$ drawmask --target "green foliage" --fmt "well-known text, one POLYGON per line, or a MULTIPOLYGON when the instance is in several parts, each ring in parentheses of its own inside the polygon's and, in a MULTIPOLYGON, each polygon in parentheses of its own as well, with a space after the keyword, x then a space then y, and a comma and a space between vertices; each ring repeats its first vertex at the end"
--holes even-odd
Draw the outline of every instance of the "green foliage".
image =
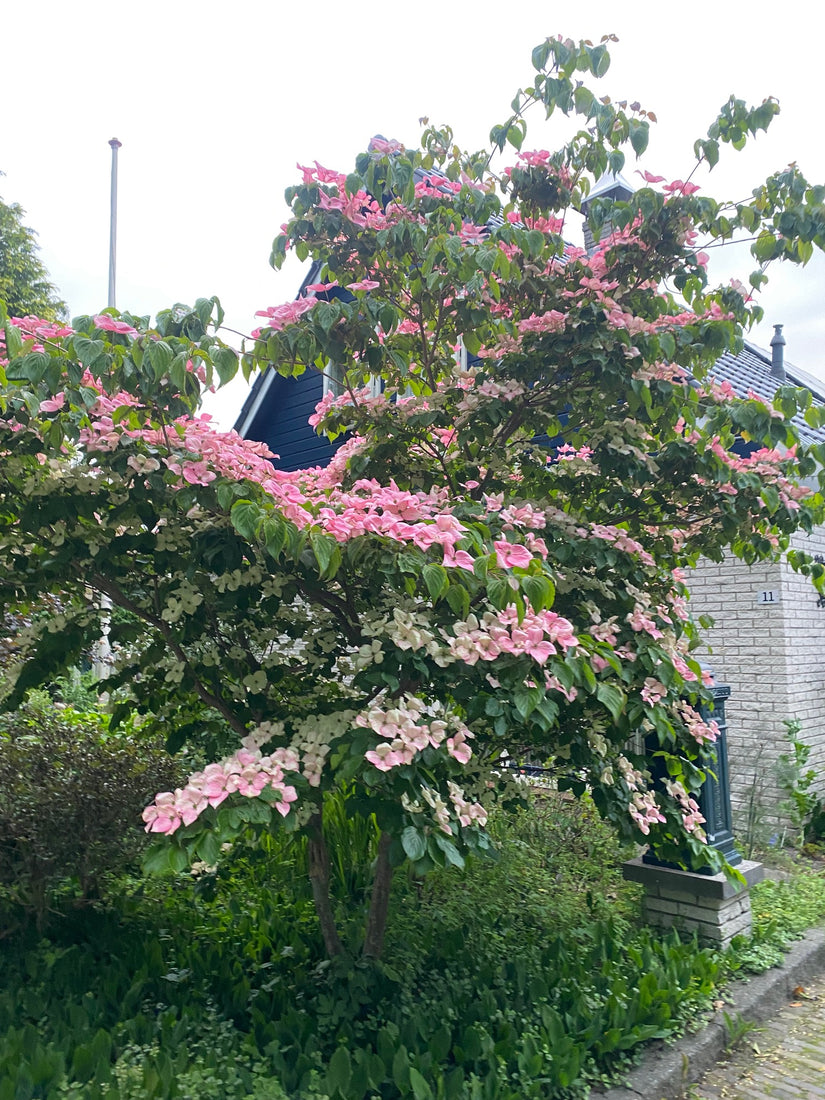
POLYGON ((767 880, 752 888, 752 908, 755 924, 764 932, 770 930, 786 942, 799 937, 805 930, 822 920, 825 915, 825 873, 821 870, 811 870, 796 873, 784 881, 767 880))
MULTIPOLYGON (((782 946, 825 914, 825 875, 805 874, 788 883, 764 882, 752 890, 756 935, 720 955, 687 941, 639 930, 638 892, 618 873, 616 839, 590 806, 550 794, 513 820, 501 815, 490 824, 502 856, 497 862, 471 860, 465 873, 443 868, 424 879, 398 875, 391 900, 395 918, 385 964, 324 959, 298 845, 287 847, 282 833, 238 841, 215 869, 151 880, 139 888, 125 880, 96 907, 75 915, 69 910, 47 940, 37 941, 32 928, 0 943, 0 1096, 28 1081, 20 1095, 56 1100, 60 1097, 186 1098, 253 1096, 261 1100, 398 1100, 419 1097, 568 1100, 622 1072, 646 1039, 692 1028, 718 997, 722 979, 782 961, 782 946)), ((344 840, 356 866, 368 859, 375 839, 350 832, 344 840)), ((331 828, 349 828, 344 803, 330 812, 331 828)), ((342 880, 333 887, 335 896, 350 886, 342 880)))
POLYGON ((807 766, 812 748, 800 739, 801 723, 797 719, 785 721, 786 735, 791 751, 781 753, 777 759, 776 772, 778 785, 785 795, 778 809, 788 817, 794 834, 794 841, 800 848, 804 843, 807 829, 821 804, 821 797, 813 787, 818 778, 816 770, 807 766))
POLYGON ((91 711, 82 712, 54 702, 44 693, 36 693, 18 711, 0 716, 0 899, 9 913, 33 915, 41 927, 52 902, 53 891, 62 885, 84 900, 98 893, 103 875, 129 866, 140 846, 140 813, 148 797, 160 787, 173 786, 181 771, 156 742, 129 728, 110 734, 107 716, 91 711))
POLYGON ((68 312, 66 304, 59 298, 55 287, 49 280, 47 271, 37 254, 36 233, 23 223, 25 212, 18 203, 6 204, 0 198, 0 300, 4 301, 10 316, 34 315, 46 319, 61 319, 66 317, 68 312))
POLYGON ((725 1048, 726 1052, 730 1052, 744 1037, 753 1032, 762 1030, 754 1021, 745 1019, 741 1013, 730 1014, 723 1010, 723 1015, 727 1040, 725 1048))
MULTIPOLYGON (((13 1081, 32 1081, 31 1095, 53 1100, 59 1097, 257 1097, 261 1100, 344 1100, 490 1096, 496 1100, 584 1096, 587 1086, 624 1067, 642 1041, 683 1027, 709 1001, 720 965, 693 943, 639 931, 635 888, 623 883, 615 862, 616 840, 592 809, 552 794, 512 823, 503 816, 492 825, 503 854, 499 862, 472 860, 465 874, 445 868, 424 880, 399 875, 391 901, 398 917, 385 964, 324 959, 298 852, 285 848, 283 833, 235 845, 217 869, 152 880, 137 891, 125 881, 100 907, 64 918, 47 942, 23 934, 0 946, 0 1097, 13 1081)), ((371 851, 372 838, 348 836, 356 864, 371 851)))
POLYGON ((758 973, 782 963, 785 951, 793 940, 800 938, 806 930, 822 921, 825 916, 825 873, 821 870, 798 870, 781 881, 769 879, 755 885, 750 891, 754 931, 751 938, 735 937, 726 955, 726 966, 731 973, 744 972, 758 973))

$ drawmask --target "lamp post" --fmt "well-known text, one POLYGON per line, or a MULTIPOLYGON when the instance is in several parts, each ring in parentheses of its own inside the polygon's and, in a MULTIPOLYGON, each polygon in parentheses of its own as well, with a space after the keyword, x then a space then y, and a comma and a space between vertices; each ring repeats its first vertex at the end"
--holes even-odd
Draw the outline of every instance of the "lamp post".
POLYGON ((699 710, 704 721, 714 720, 720 730, 715 745, 716 762, 699 791, 698 800, 701 812, 706 819, 705 829, 709 845, 717 849, 732 867, 742 862, 742 857, 734 844, 727 746, 727 725, 725 709, 725 701, 730 697, 731 689, 726 685, 713 685, 713 710, 703 705, 699 710))
MULTIPOLYGON (((110 230, 107 307, 116 308, 116 253, 117 231, 117 183, 118 151, 122 143, 114 136, 108 143, 112 151, 110 197, 110 230)), ((102 680, 108 677, 110 669, 109 660, 112 652, 109 640, 111 621, 112 602, 109 596, 100 594, 100 614, 101 636, 94 648, 93 671, 97 679, 102 680)))
POLYGON ((108 289, 107 306, 116 307, 116 251, 117 229, 117 184, 118 150, 123 144, 114 136, 108 143, 112 151, 111 168, 110 209, 110 227, 108 289))
MULTIPOLYGON (((705 721, 714 720, 720 729, 715 748, 716 760, 697 796, 700 809, 706 820, 705 829, 709 845, 717 849, 738 872, 737 880, 730 879, 723 873, 715 873, 708 866, 695 873, 660 860, 648 853, 624 862, 622 872, 626 879, 642 884, 644 888, 643 907, 646 921, 657 928, 675 928, 682 932, 697 933, 701 940, 723 947, 733 942, 736 936, 751 934, 752 922, 749 892, 752 885, 764 878, 764 869, 760 863, 743 859, 733 844, 727 758, 725 704, 731 689, 724 684, 713 687, 713 707, 700 708, 705 721)), ((656 756, 651 759, 651 773, 655 782, 664 782, 667 778, 656 756)), ((656 743, 648 743, 648 751, 655 752, 656 743)))

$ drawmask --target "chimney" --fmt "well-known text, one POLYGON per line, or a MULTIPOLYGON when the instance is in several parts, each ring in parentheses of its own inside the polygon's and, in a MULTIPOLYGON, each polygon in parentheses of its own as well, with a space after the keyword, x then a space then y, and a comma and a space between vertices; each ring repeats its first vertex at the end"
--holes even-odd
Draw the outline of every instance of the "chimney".
POLYGON ((772 351, 772 360, 770 373, 771 377, 782 383, 786 382, 786 374, 784 364, 784 349, 786 342, 782 332, 783 324, 774 324, 774 335, 771 340, 770 344, 772 351))
POLYGON ((620 173, 605 172, 594 185, 585 201, 581 204, 581 212, 585 218, 583 228, 585 250, 589 256, 595 252, 600 240, 609 236, 612 232, 612 224, 609 218, 601 228, 598 238, 595 238, 587 217, 591 202, 596 198, 606 198, 618 202, 627 202, 633 195, 634 189, 620 173))

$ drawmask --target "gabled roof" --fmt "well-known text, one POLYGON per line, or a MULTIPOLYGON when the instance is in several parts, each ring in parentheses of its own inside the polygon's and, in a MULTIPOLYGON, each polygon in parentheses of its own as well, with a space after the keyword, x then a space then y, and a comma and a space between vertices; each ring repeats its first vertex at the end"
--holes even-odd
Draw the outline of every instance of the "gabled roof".
MULTIPOLYGON (((728 381, 739 398, 747 398, 753 393, 770 403, 781 383, 771 372, 772 356, 769 352, 746 340, 744 349, 737 355, 727 352, 719 358, 709 372, 711 378, 718 383, 728 381)), ((785 360, 784 365, 787 385, 806 388, 811 392, 813 405, 825 406, 825 384, 785 360)), ((793 416, 793 422, 804 444, 825 443, 825 428, 815 429, 809 426, 802 415, 793 416)))
MULTIPOLYGON (((234 425, 234 429, 241 437, 246 437, 248 432, 261 409, 267 395, 274 385, 276 381, 282 378, 274 368, 270 368, 257 374, 234 425)), ((306 295, 305 287, 316 282, 323 264, 317 260, 313 260, 302 282, 296 298, 306 295)))

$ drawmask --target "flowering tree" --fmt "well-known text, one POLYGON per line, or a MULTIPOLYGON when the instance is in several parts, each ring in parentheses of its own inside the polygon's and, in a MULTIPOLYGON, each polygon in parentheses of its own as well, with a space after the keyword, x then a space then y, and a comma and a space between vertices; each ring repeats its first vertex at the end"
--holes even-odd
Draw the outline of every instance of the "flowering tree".
MULTIPOLYGON (((352 813, 375 816, 381 833, 363 951, 381 951, 391 870, 408 858, 420 872, 490 846, 484 827, 492 800, 514 794, 505 758, 551 761, 564 787, 585 790, 625 836, 649 841, 661 856, 695 865, 720 862, 706 845, 696 801, 717 731, 696 710, 705 695, 682 567, 729 550, 749 561, 779 555, 792 532, 821 521, 821 498, 800 483, 824 456, 802 449, 790 419, 808 398, 783 388, 774 407, 701 380, 706 368, 760 312, 742 284, 710 289, 700 247, 748 231, 758 264, 750 285, 757 289, 772 258, 803 262, 823 243, 823 189, 810 187, 795 166, 773 177, 742 204, 703 198, 695 183, 652 177, 626 202, 594 199, 587 216, 601 242, 591 255, 565 244, 568 214, 583 207, 593 178, 624 167, 624 147, 643 153, 651 116, 597 97, 582 80, 606 71, 607 47, 550 39, 535 50, 533 84, 515 99, 511 119, 492 130, 492 153, 463 155, 447 130, 426 129, 420 152, 375 139, 348 176, 314 164, 286 194, 292 213, 273 245, 276 267, 289 249, 321 261, 321 281, 295 302, 267 309, 242 362, 245 369, 324 370, 335 377, 312 422, 331 437, 349 434, 328 468, 277 472, 265 447, 216 430, 197 411, 201 387, 234 374, 238 356, 209 332, 222 321, 215 299, 165 312, 156 322, 109 312, 62 327, 18 317, 7 324, 2 424, 0 590, 5 608, 33 605, 51 591, 63 592, 61 613, 32 618, 8 702, 65 664, 97 632, 96 594, 105 594, 120 611, 111 630, 121 658, 111 686, 168 729, 171 748, 190 737, 221 759, 196 772, 182 790, 160 794, 144 814, 148 830, 170 836, 169 860, 216 859, 220 843, 253 821, 306 834, 315 900, 328 953, 342 950, 329 897, 323 811, 325 793, 346 788, 352 813), (557 152, 522 152, 530 103, 582 119, 583 129, 557 152), (654 738, 667 780, 657 785, 628 743, 638 730, 654 738), (495 154, 511 145, 516 165, 497 172, 495 154)), ((732 98, 694 153, 712 168, 723 142, 739 148, 778 111, 771 99, 751 110, 732 98)))

